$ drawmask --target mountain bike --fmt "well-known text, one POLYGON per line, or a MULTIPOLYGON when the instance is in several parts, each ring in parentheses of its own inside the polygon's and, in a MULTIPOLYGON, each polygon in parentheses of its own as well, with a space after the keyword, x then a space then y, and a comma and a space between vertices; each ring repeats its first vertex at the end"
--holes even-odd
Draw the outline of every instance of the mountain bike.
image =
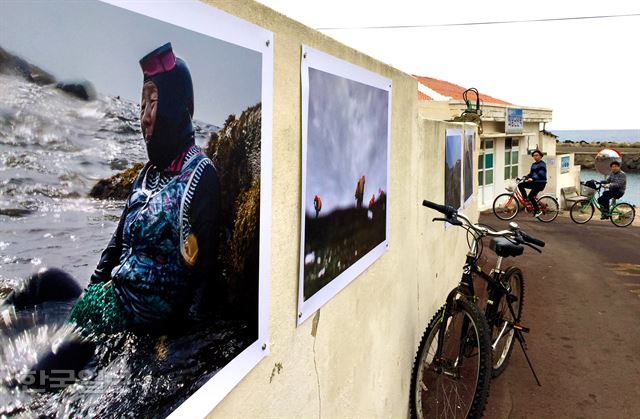
MULTIPOLYGON (((514 218, 522 207, 527 212, 534 212, 533 205, 526 199, 524 199, 517 186, 525 180, 517 178, 516 185, 506 188, 509 193, 502 193, 495 198, 493 204, 493 212, 500 220, 510 220, 514 218)), ((551 222, 559 215, 559 206, 558 201, 552 196, 546 195, 535 198, 542 214, 536 218, 543 222, 551 222)))
POLYGON ((536 380, 540 384, 526 351, 526 343, 522 334, 530 331, 520 323, 523 305, 524 285, 522 272, 518 268, 500 269, 503 259, 510 256, 515 257, 523 254, 525 244, 540 252, 536 246, 542 247, 545 243, 528 235, 512 222, 509 230, 495 231, 488 227, 473 223, 463 214, 457 212, 453 207, 440 205, 425 200, 422 205, 445 214, 445 218, 436 218, 432 221, 445 221, 466 230, 471 238, 461 280, 456 288, 449 293, 443 306, 434 315, 422 336, 414 362, 410 390, 410 411, 413 418, 441 417, 468 418, 480 417, 483 413, 488 395, 491 376, 497 376, 504 371, 510 356, 515 338, 519 342, 536 380), (490 274, 484 273, 477 263, 483 248, 482 237, 492 237, 489 247, 497 254, 498 259, 490 274), (473 279, 474 274, 486 281, 488 298, 484 312, 475 304, 477 298, 474 292, 473 279))
POLYGON ((614 198, 609 207, 609 211, 605 213, 597 200, 596 193, 600 197, 600 192, 603 187, 603 183, 593 180, 579 183, 587 188, 594 191, 588 199, 577 201, 573 204, 570 210, 570 217, 575 223, 584 224, 591 220, 596 208, 605 216, 609 218, 614 225, 618 227, 625 227, 631 225, 635 217, 635 209, 633 205, 625 202, 618 202, 614 198))

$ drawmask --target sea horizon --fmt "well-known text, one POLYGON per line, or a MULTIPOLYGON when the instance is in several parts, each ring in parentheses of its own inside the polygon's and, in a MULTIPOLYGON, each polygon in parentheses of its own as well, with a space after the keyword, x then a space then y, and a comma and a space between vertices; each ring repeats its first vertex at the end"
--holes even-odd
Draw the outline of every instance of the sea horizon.
POLYGON ((551 130, 552 133, 558 136, 560 142, 567 140, 574 141, 599 142, 640 142, 640 129, 601 129, 599 130, 551 130))

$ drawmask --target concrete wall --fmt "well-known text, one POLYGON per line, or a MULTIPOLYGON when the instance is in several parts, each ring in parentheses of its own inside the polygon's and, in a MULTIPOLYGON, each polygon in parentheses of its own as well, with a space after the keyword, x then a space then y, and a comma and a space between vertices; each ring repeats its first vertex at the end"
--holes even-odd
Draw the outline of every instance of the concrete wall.
POLYGON ((561 208, 565 209, 565 203, 561 192, 561 188, 574 186, 579 195, 580 191, 580 166, 574 165, 574 153, 570 154, 566 154, 553 156, 545 156, 545 162, 547 163, 548 179, 548 184, 545 191, 554 194, 558 200, 561 208), (562 156, 570 156, 569 172, 562 173, 561 166, 561 162, 562 156))
MULTIPOLYGON (((410 377, 414 353, 426 324, 460 277, 466 248, 464 231, 429 222, 437 214, 420 206, 423 198, 439 202, 444 201, 444 150, 445 128, 462 125, 428 121, 418 116, 416 79, 370 58, 250 0, 210 0, 210 4, 274 32, 273 191, 269 336, 271 354, 259 363, 211 413, 210 417, 407 417, 410 377), (390 224, 389 249, 383 256, 300 327, 296 327, 301 201, 301 115, 300 56, 303 43, 392 79, 391 155, 388 216, 390 224)), ((464 212, 477 218, 477 207, 474 201, 464 212)))
POLYGON ((428 119, 445 121, 450 120, 455 117, 460 115, 460 112, 456 109, 452 109, 448 101, 424 100, 419 100, 418 103, 420 116, 428 119))
MULTIPOLYGON (((542 144, 542 151, 549 155, 556 155, 557 151, 556 150, 556 137, 550 135, 544 134, 541 130, 539 134, 540 138, 540 144, 542 144)), ((572 157, 571 165, 573 165, 573 159, 572 157)))
MULTIPOLYGON (((516 105, 502 105, 487 103, 481 105, 483 113, 483 120, 490 121, 498 121, 502 122, 503 129, 502 130, 504 133, 505 109, 506 107, 523 109, 523 119, 525 123, 530 122, 535 123, 552 122, 552 110, 548 108, 525 107, 516 105)), ((465 108, 464 102, 460 101, 452 101, 452 106, 454 106, 461 110, 465 108)))

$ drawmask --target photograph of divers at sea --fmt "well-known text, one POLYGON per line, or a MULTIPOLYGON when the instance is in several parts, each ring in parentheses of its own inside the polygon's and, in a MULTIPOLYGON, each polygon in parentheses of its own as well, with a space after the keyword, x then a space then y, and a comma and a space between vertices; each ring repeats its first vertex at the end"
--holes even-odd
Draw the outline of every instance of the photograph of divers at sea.
POLYGON ((305 194, 303 203, 304 213, 303 299, 307 300, 379 245, 386 240, 387 218, 389 92, 385 90, 314 68, 309 67, 308 133, 307 138, 305 194))
POLYGON ((36 417, 167 416, 258 338, 258 314, 262 69, 261 53, 100 2, 7 3, 2 6, 3 24, 0 52, 0 354, 0 416, 22 415, 36 417))

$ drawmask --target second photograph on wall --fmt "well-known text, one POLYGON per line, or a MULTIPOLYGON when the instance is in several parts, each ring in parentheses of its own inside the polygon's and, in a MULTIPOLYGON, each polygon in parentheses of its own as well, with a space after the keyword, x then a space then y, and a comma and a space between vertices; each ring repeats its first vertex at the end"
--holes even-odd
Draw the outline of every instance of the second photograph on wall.
POLYGON ((303 121, 302 132, 303 161, 299 303, 298 323, 302 322, 380 257, 387 247, 391 84, 390 80, 367 70, 308 47, 303 47, 301 68, 303 121))

